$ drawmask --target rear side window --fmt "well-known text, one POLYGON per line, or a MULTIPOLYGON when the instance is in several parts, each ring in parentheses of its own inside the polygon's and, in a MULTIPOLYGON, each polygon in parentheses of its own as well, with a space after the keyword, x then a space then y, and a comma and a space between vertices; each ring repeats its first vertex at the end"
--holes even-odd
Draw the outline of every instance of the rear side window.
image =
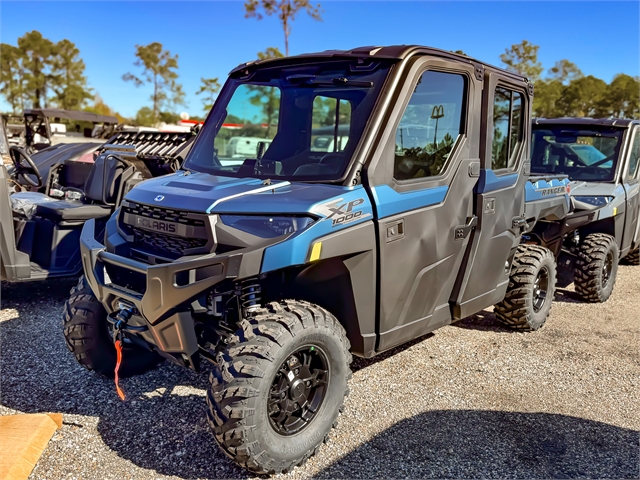
POLYGON ((406 180, 440 175, 444 170, 456 139, 463 131, 466 90, 466 80, 463 75, 429 71, 421 76, 397 129, 394 168, 394 178, 398 180, 406 180))
POLYGON ((640 162, 640 129, 636 129, 634 137, 634 141, 631 148, 629 163, 628 172, 628 178, 635 178, 638 170, 638 165, 640 162))
POLYGON ((492 153, 492 170, 510 169, 516 166, 517 160, 517 155, 522 139, 523 126, 522 119, 523 103, 522 94, 502 87, 497 87, 494 95, 492 153))

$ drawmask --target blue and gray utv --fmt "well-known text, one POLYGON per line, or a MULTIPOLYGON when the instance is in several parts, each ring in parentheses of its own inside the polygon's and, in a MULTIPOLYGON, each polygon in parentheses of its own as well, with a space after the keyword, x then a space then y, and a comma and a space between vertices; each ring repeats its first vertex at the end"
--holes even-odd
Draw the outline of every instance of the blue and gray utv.
POLYGON ((633 265, 640 265, 640 185, 639 181, 640 137, 640 121, 619 119, 562 118, 558 119, 537 119, 533 121, 531 171, 536 174, 567 175, 571 181, 572 213, 549 229, 546 222, 539 222, 528 237, 540 241, 543 237, 546 246, 559 256, 559 265, 574 273, 576 291, 586 301, 601 302, 608 300, 615 285, 619 258, 633 265))
POLYGON ((101 235, 94 221, 87 221, 80 238, 84 275, 65 306, 64 331, 70 349, 80 364, 103 375, 113 375, 118 353, 123 354, 120 376, 142 373, 165 358, 197 371, 203 358, 214 364, 207 400, 209 421, 219 446, 238 464, 256 473, 280 473, 303 463, 319 449, 343 408, 352 354, 368 358, 494 305, 498 318, 515 328, 535 331, 548 318, 557 278, 554 254, 544 246, 521 244, 523 234, 532 230, 539 219, 562 220, 570 209, 566 175, 531 177, 530 150, 532 85, 524 78, 466 57, 425 47, 403 46, 336 51, 246 63, 233 70, 179 172, 143 182, 128 192, 101 235), (226 146, 250 136, 256 150, 242 155, 226 146))

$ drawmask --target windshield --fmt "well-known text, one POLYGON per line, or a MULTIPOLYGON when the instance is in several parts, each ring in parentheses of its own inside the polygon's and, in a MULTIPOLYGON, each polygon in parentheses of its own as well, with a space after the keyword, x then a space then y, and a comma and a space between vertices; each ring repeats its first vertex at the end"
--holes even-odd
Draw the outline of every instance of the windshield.
POLYGON ((297 180, 321 181, 338 179, 344 174, 372 112, 377 97, 389 71, 389 65, 379 62, 362 64, 355 61, 326 61, 321 63, 260 69, 247 80, 230 79, 215 104, 184 165, 187 169, 219 175, 297 180))
POLYGON ((609 127, 593 128, 584 129, 579 126, 563 126, 539 125, 534 127, 532 146, 532 173, 542 173, 565 174, 573 181, 610 181, 614 179, 615 171, 623 130, 609 127))

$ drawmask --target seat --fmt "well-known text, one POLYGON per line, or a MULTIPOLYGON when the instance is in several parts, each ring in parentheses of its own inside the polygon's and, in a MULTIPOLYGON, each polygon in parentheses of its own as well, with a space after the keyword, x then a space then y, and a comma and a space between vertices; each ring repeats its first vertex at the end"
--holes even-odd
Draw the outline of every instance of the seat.
POLYGON ((79 202, 60 200, 37 205, 36 210, 36 215, 56 222, 65 221, 86 221, 90 219, 94 219, 108 217, 112 212, 112 208, 99 205, 83 204, 79 202))

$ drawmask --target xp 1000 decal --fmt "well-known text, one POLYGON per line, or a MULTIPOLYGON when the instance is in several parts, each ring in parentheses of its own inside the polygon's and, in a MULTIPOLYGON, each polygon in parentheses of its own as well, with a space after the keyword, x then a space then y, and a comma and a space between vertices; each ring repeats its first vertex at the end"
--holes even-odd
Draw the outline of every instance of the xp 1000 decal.
POLYGON ((342 198, 320 205, 315 210, 316 212, 325 216, 325 220, 331 220, 333 227, 350 223, 356 220, 362 219, 371 216, 371 213, 365 213, 361 206, 365 203, 365 198, 359 198, 350 201, 346 201, 342 198))

